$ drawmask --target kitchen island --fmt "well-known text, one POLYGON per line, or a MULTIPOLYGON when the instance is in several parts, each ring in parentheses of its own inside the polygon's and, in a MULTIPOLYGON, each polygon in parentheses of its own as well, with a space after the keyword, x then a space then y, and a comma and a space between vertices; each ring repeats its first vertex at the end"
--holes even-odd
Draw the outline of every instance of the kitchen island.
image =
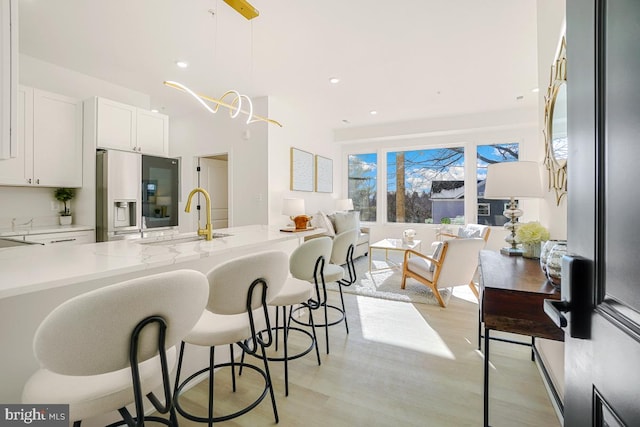
POLYGON ((28 246, 4 249, 0 249, 0 338, 3 350, 0 354, 0 404, 20 403, 22 387, 30 375, 37 370, 38 364, 32 352, 32 342, 35 331, 47 314, 64 301, 85 292, 133 278, 178 269, 193 269, 205 273, 215 266, 227 260, 251 253, 274 249, 290 253, 306 235, 322 233, 319 229, 300 233, 285 233, 272 226, 252 225, 215 231, 228 236, 216 238, 210 241, 196 240, 196 233, 183 234, 176 240, 150 239, 134 239, 60 247, 42 246, 28 246))

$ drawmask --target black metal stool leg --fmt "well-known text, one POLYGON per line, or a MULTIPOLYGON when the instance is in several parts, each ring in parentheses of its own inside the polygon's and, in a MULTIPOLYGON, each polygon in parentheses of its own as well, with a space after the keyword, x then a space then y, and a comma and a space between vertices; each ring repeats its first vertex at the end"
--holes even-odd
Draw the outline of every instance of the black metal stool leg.
MULTIPOLYGON (((234 393, 236 390, 235 366, 234 353, 234 351, 233 344, 229 344, 230 352, 230 358, 232 377, 232 389, 234 393)), ((243 355, 244 357, 244 353, 243 351, 243 355)))
POLYGON ((186 342, 182 341, 180 347, 180 349, 178 363, 177 367, 175 383, 173 395, 175 400, 177 397, 178 388, 180 383, 179 382, 180 377, 183 358, 184 351, 185 347, 185 343, 186 342))
POLYGON ((342 312, 344 317, 344 321, 347 335, 349 332, 345 306, 343 294, 342 286, 343 285, 338 282, 338 286, 339 288, 341 301, 342 307, 342 312))
POLYGON ((264 364, 266 381, 267 381, 271 399, 272 401, 272 405, 276 424, 279 422, 279 418, 277 410, 275 395, 272 382, 265 348, 263 344, 260 344, 262 353, 262 357, 264 364))
POLYGON ((326 348, 326 352, 328 355, 330 351, 329 348, 329 325, 328 312, 328 308, 326 303, 325 301, 324 307, 325 327, 326 348))
MULTIPOLYGON (((289 390, 288 362, 288 326, 286 320, 285 322, 286 316, 286 306, 283 306, 283 326, 284 348, 284 363, 285 385, 285 396, 288 396, 289 390)), ((293 310, 292 306, 289 310, 293 310)), ((276 324, 276 332, 277 330, 277 322, 276 324)))
POLYGON ((209 421, 208 423, 209 427, 213 427, 213 407, 214 385, 214 368, 215 364, 214 361, 215 351, 215 347, 211 346, 210 349, 210 354, 209 377, 209 398, 208 415, 209 421))
POLYGON ((309 323, 310 323, 313 336, 314 343, 317 357, 318 364, 319 366, 321 365, 321 361, 319 353, 319 349, 316 331, 315 325, 312 313, 312 311, 309 307, 309 323))
MULTIPOLYGON (((279 332, 278 328, 279 324, 279 312, 277 307, 276 306, 275 313, 276 318, 275 321, 275 350, 277 353, 278 349, 278 338, 279 332)), ((282 322, 286 322, 286 317, 284 317, 282 322)), ((285 310, 286 313, 286 307, 284 310, 285 310)))

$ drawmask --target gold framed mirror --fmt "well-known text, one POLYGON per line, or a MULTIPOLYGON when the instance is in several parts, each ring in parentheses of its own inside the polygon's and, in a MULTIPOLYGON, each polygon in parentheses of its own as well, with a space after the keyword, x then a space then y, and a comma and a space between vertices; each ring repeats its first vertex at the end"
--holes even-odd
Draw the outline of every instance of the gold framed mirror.
POLYGON ((566 71, 566 42, 563 36, 557 58, 551 69, 550 83, 545 96, 545 126, 544 130, 545 148, 545 165, 548 171, 549 190, 555 192, 556 202, 558 206, 567 191, 567 160, 568 155, 567 124, 567 94, 566 71))

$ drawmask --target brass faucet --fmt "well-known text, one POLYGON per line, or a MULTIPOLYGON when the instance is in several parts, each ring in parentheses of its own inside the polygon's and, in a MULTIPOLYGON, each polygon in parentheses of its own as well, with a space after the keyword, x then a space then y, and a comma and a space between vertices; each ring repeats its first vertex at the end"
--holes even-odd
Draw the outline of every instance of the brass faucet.
POLYGON ((203 194, 205 198, 206 204, 206 225, 205 229, 201 229, 198 221, 198 228, 197 235, 204 235, 206 240, 208 241, 212 240, 212 233, 211 210, 211 201, 210 196, 206 190, 200 187, 196 187, 189 194, 185 209, 185 213, 189 213, 192 199, 195 194, 199 192, 203 194))

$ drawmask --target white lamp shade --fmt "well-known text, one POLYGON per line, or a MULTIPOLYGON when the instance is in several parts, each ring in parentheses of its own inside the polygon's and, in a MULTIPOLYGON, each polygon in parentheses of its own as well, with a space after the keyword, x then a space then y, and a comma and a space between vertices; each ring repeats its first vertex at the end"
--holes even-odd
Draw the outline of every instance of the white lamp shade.
POLYGON ((287 216, 294 217, 300 215, 304 215, 305 211, 305 206, 304 199, 290 198, 284 198, 283 203, 282 214, 287 216))
POLYGON ((341 211, 346 211, 353 210, 354 208, 352 199, 340 199, 336 201, 336 210, 341 211))
POLYGON ((489 199, 530 198, 539 198, 543 197, 540 172, 538 163, 529 161, 520 161, 516 162, 507 162, 490 164, 487 169, 484 198, 489 199))

